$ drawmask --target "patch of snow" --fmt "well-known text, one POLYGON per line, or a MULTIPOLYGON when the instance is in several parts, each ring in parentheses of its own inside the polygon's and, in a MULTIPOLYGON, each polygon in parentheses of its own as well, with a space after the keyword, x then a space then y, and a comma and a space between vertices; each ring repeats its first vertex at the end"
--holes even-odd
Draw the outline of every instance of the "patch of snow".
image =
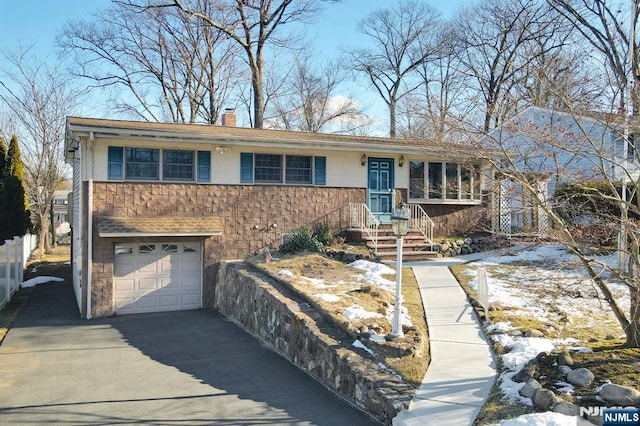
POLYGON ((556 387, 556 392, 560 394, 569 395, 573 393, 575 389, 575 387, 571 384, 566 382, 560 381, 562 382, 557 382, 554 384, 556 387))
POLYGON ((379 361, 378 366, 381 370, 386 371, 395 376, 401 379, 402 379, 402 376, 396 372, 385 365, 384 363, 380 362, 379 361))
POLYGON ((372 331, 369 337, 370 340, 378 342, 384 342, 386 339, 384 335, 380 335, 372 331))
POLYGON ((292 277, 293 275, 294 274, 290 271, 285 269, 282 269, 278 271, 278 275, 289 277, 292 277))
POLYGON ((344 311, 342 315, 348 318, 353 319, 362 319, 375 318, 382 317, 382 315, 378 313, 372 312, 365 310, 361 305, 353 304, 348 308, 344 311))
POLYGON ((313 297, 314 297, 329 303, 333 303, 337 302, 341 299, 340 296, 335 295, 333 294, 325 293, 322 293, 318 294, 314 294, 313 297))
POLYGON ((555 346, 552 340, 544 338, 528 337, 515 337, 513 344, 508 347, 509 352, 503 355, 502 358, 505 367, 512 371, 521 368, 530 360, 535 358, 540 352, 551 352, 555 347, 555 346))
POLYGON ((355 340, 352 344, 353 347, 359 348, 364 350, 373 356, 375 356, 375 354, 371 349, 367 347, 359 340, 355 340))
POLYGON ((393 269, 381 263, 368 261, 363 259, 359 259, 349 264, 351 267, 362 270, 370 272, 377 275, 383 275, 387 274, 391 275, 395 275, 396 271, 393 269))
POLYGON ((490 324, 490 325, 486 327, 486 331, 489 333, 507 333, 517 329, 509 322, 497 322, 499 323, 490 324))
POLYGON ((23 282, 21 285, 22 288, 27 288, 35 286, 41 284, 43 284, 51 282, 61 282, 65 280, 63 278, 48 276, 38 276, 23 282))
POLYGON ((304 279, 308 281, 313 285, 318 288, 326 288, 328 287, 323 279, 313 278, 303 277, 304 279))

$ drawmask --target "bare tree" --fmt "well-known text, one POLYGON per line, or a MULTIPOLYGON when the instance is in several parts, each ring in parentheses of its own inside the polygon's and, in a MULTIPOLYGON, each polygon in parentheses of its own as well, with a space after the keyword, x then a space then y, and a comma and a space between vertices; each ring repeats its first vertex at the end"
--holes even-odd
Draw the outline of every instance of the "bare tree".
MULTIPOLYGON (((533 105, 557 109, 570 108, 574 110, 587 110, 598 104, 598 100, 602 100, 601 104, 608 104, 607 99, 602 95, 608 91, 602 83, 608 80, 594 63, 592 58, 586 57, 581 49, 582 44, 576 43, 575 47, 569 46, 550 52, 543 52, 527 64, 527 69, 521 83, 516 89, 516 99, 521 99, 528 105, 533 105)), ((541 47, 536 47, 535 51, 542 51, 541 47)))
POLYGON ((421 84, 407 80, 420 65, 438 56, 437 33, 439 22, 439 13, 428 4, 419 0, 403 0, 392 8, 375 11, 358 24, 358 30, 370 38, 373 47, 367 48, 352 49, 349 53, 351 57, 353 69, 367 76, 371 84, 389 108, 389 137, 396 137, 397 129, 397 103, 403 97, 413 92, 421 84))
POLYGON ((420 88, 410 95, 404 98, 400 104, 401 120, 404 125, 400 132, 403 138, 427 138, 438 142, 451 141, 461 143, 467 140, 466 134, 460 126, 463 117, 469 117, 473 110, 468 102, 466 102, 464 76, 461 63, 457 57, 455 41, 453 37, 453 28, 449 25, 443 25, 439 38, 440 54, 432 61, 425 62, 416 68, 421 82, 420 88))
MULTIPOLYGON (((337 0, 221 0, 215 2, 215 15, 202 8, 198 0, 157 0, 151 4, 138 4, 139 8, 176 7, 184 13, 195 18, 227 35, 230 39, 236 42, 245 53, 245 57, 251 72, 251 79, 253 106, 253 127, 262 129, 264 122, 264 111, 265 107, 264 88, 265 53, 267 49, 290 49, 297 44, 291 33, 283 33, 284 27, 289 24, 310 22, 319 12, 324 2, 337 0)), ((135 0, 121 0, 128 4, 137 4, 135 0)), ((213 4, 212 0, 206 1, 213 4)))
POLYGON ((533 107, 491 132, 478 146, 479 150, 490 149, 499 151, 501 155, 496 155, 495 151, 481 151, 499 173, 502 179, 507 179, 519 186, 535 212, 543 212, 553 226, 548 237, 563 245, 570 252, 576 255, 580 264, 588 273, 603 300, 619 322, 627 337, 627 345, 640 348, 640 290, 637 272, 640 265, 638 250, 640 246, 640 205, 637 201, 638 180, 640 169, 637 154, 630 159, 624 158, 624 121, 622 117, 609 114, 580 115, 568 108, 561 112, 533 107), (623 228, 627 229, 629 266, 607 261, 595 247, 605 250, 615 250, 617 237, 623 228), (623 175, 635 183, 628 186, 629 198, 623 198, 620 182, 623 175), (539 185, 551 177, 550 196, 546 198, 539 185), (627 289, 626 295, 615 291, 612 282, 622 283, 627 289), (629 210, 629 216, 620 216, 621 204, 629 210), (629 308, 624 306, 629 295, 629 308))
POLYGON ((275 91, 278 95, 272 100, 274 115, 269 121, 270 125, 287 130, 293 130, 316 133, 321 132, 340 119, 357 116, 362 114, 352 97, 337 96, 337 89, 345 81, 347 76, 340 60, 316 64, 309 56, 301 56, 295 60, 292 72, 285 77, 278 75, 278 84, 284 84, 287 89, 275 91))
MULTIPOLYGON (((636 87, 640 86, 640 64, 638 45, 637 41, 633 40, 634 57, 631 76, 628 72, 629 36, 629 30, 631 22, 637 22, 638 9, 636 9, 636 16, 631 17, 631 8, 626 2, 611 0, 547 0, 549 4, 579 31, 583 38, 587 42, 602 56, 615 83, 611 85, 610 90, 617 100, 617 107, 613 111, 627 111, 626 90, 628 77, 632 80, 636 87)), ((636 93, 634 101, 634 111, 639 111, 640 101, 636 93)))
MULTIPOLYGON (((65 53, 72 53, 74 61, 72 71, 75 75, 89 79, 94 87, 124 87, 128 96, 117 103, 116 109, 146 120, 193 123, 198 122, 215 123, 224 107, 228 105, 232 89, 243 76, 239 73, 236 61, 237 49, 226 34, 199 20, 194 20, 174 8, 155 8, 141 9, 125 3, 116 3, 113 8, 100 12, 93 21, 68 22, 58 37, 58 43, 65 53)), ((203 13, 216 14, 214 2, 200 0, 196 2, 203 13)))
POLYGON ((476 84, 470 87, 470 91, 476 91, 484 104, 484 116, 482 129, 487 132, 503 120, 515 105, 512 98, 514 88, 526 74, 530 62, 541 55, 559 49, 564 43, 560 33, 562 25, 543 0, 487 0, 462 10, 455 22, 460 45, 457 50, 469 79, 476 84))
POLYGON ((36 226, 39 236, 39 251, 40 255, 50 252, 49 229, 49 216, 54 192, 69 171, 65 163, 64 141, 65 119, 75 108, 79 92, 74 89, 59 67, 51 67, 40 61, 28 49, 19 53, 4 53, 5 57, 13 68, 4 71, 3 78, 0 82, 0 100, 12 115, 11 126, 16 126, 11 130, 19 136, 25 168, 26 193, 31 203, 31 210, 35 217, 36 226))

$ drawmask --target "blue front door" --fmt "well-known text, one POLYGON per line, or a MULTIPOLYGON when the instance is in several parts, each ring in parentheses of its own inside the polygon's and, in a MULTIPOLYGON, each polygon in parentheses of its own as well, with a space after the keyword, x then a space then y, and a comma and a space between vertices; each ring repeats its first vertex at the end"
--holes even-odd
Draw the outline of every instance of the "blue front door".
POLYGON ((393 207, 394 195, 394 168, 393 159, 369 158, 368 163, 368 207, 380 222, 390 222, 393 207))

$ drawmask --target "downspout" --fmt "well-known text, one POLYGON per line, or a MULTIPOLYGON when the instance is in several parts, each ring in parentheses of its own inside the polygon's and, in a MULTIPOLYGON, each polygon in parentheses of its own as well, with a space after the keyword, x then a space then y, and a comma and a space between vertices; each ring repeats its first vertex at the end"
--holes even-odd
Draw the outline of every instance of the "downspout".
POLYGON ((88 145, 87 166, 89 173, 88 185, 87 210, 88 220, 87 257, 87 310, 86 319, 92 319, 92 279, 93 257, 93 177, 93 151, 94 133, 90 131, 90 135, 88 145))
POLYGON ((87 243, 88 245, 87 252, 87 310, 86 319, 92 319, 92 269, 93 263, 92 259, 93 253, 92 247, 93 243, 93 207, 93 179, 88 179, 88 206, 87 210, 88 214, 88 234, 87 243))

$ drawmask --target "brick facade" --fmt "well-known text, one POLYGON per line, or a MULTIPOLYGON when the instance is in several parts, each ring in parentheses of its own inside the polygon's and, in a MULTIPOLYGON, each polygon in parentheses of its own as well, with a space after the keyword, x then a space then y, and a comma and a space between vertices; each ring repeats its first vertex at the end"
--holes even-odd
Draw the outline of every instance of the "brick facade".
MULTIPOLYGON (((92 314, 95 318, 113 314, 113 292, 114 238, 99 238, 96 218, 102 216, 117 216, 136 217, 143 221, 145 217, 183 217, 216 216, 222 220, 223 235, 204 239, 204 274, 203 305, 211 308, 218 261, 226 259, 242 259, 248 254, 259 252, 272 245, 278 247, 282 233, 297 229, 302 225, 324 220, 339 228, 345 228, 347 224, 343 209, 350 202, 365 203, 366 190, 356 188, 347 188, 245 185, 213 185, 117 182, 94 182, 93 199, 93 213, 94 217, 93 242, 92 314)), ((173 240, 169 235, 165 238, 118 238, 117 242, 154 241, 173 240)), ((179 238, 186 241, 195 238, 179 238)))

